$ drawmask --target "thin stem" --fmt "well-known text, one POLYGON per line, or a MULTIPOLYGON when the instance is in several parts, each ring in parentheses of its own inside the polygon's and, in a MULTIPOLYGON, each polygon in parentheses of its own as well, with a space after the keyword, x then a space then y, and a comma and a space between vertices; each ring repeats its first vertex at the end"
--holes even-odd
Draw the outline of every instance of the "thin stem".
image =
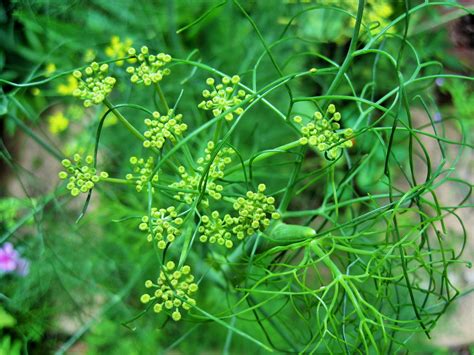
POLYGON ((145 141, 145 137, 124 117, 115 107, 106 97, 103 102, 114 114, 125 127, 136 137, 142 141, 145 141))
POLYGON ((157 92, 159 96, 160 100, 162 103, 165 109, 165 114, 167 114, 170 109, 167 102, 163 92, 158 82, 156 85, 157 92))
MULTIPOLYGON (((286 151, 299 146, 301 145, 298 139, 295 141, 291 142, 275 148, 259 155, 253 159, 249 159, 243 162, 244 165, 247 166, 251 163, 257 162, 266 159, 284 151, 286 151)), ((232 167, 227 170, 226 173, 228 175, 240 170, 243 164, 239 164, 232 167)))
POLYGON ((365 5, 365 0, 359 0, 358 9, 356 20, 352 37, 349 48, 347 54, 343 63, 340 67, 338 72, 336 76, 328 90, 327 89, 326 95, 331 95, 337 88, 342 79, 346 72, 352 60, 352 54, 355 50, 359 35, 363 12, 365 5))

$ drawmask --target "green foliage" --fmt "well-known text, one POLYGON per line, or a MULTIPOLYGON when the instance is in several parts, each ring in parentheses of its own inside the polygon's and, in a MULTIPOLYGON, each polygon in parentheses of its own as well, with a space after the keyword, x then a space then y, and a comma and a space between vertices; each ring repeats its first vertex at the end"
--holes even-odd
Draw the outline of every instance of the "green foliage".
POLYGON ((452 81, 450 80, 445 82, 442 86, 442 91, 450 94, 453 100, 453 104, 457 114, 461 119, 465 120, 471 124, 472 118, 474 115, 474 106, 472 103, 474 99, 474 91, 471 83, 467 83, 460 81, 452 81))
MULTIPOLYGON (((27 134, 67 170, 58 174, 68 182, 49 181, 54 193, 36 199, 28 215, 18 224, 2 223, 2 241, 10 239, 24 244, 32 261, 31 273, 25 280, 10 278, 5 289, 5 308, 17 322, 13 335, 1 340, 4 347, 32 346, 64 353, 81 341, 90 353, 187 352, 245 352, 394 353, 410 347, 414 335, 428 336, 460 292, 448 276, 455 266, 471 266, 461 258, 468 232, 458 213, 472 193, 463 180, 454 175, 462 150, 472 148, 462 117, 470 117, 469 86, 473 78, 442 72, 443 63, 432 60, 436 49, 421 47, 431 34, 412 35, 411 29, 431 22, 438 5, 427 2, 404 9, 374 2, 316 4, 224 1, 220 3, 167 1, 156 4, 123 0, 113 3, 95 0, 86 5, 67 2, 17 3, 9 22, 24 28, 24 35, 7 30, 0 31, 5 42, 0 111, 8 125, 27 134), (68 112, 82 100, 84 105, 63 135, 74 148, 55 144, 36 127, 49 105, 68 112), (432 120, 428 104, 433 102, 431 88, 436 78, 443 78, 460 117, 432 120), (465 195, 457 205, 445 204, 440 195, 447 186, 465 195), (426 115, 421 119, 413 117, 412 108, 421 108, 426 115), (448 126, 463 137, 459 140, 449 135, 448 126), (456 232, 447 223, 453 218, 460 227, 456 232), (77 324, 68 331, 63 320, 77 324), (63 158, 75 154, 73 162, 63 158), (50 339, 58 331, 62 337, 50 339), (33 228, 25 224, 34 219, 33 228)), ((16 162, 2 145, 2 159, 13 167, 16 162)), ((451 4, 462 15, 470 10, 451 4)))
POLYGON ((13 340, 8 336, 4 336, 0 338, 0 354, 18 355, 21 354, 21 342, 17 340, 13 340))
POLYGON ((16 321, 14 317, 12 316, 2 308, 0 308, 0 330, 2 330, 4 328, 13 327, 16 323, 16 321))

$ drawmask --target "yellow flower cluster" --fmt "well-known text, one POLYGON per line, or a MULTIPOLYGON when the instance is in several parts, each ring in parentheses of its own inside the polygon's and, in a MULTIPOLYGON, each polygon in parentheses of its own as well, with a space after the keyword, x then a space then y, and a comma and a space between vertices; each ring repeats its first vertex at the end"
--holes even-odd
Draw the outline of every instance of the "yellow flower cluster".
POLYGON ((147 304, 150 302, 155 302, 153 308, 154 312, 159 313, 165 309, 170 311, 174 309, 171 316, 174 321, 179 321, 182 317, 180 308, 189 311, 192 307, 196 305, 196 300, 191 296, 198 290, 198 286, 194 281, 194 277, 191 273, 191 268, 187 264, 176 270, 176 264, 172 261, 168 261, 163 267, 155 283, 151 280, 145 281, 145 287, 155 291, 150 294, 146 293, 142 295, 140 299, 142 303, 147 304))
MULTIPOLYGON (((205 150, 205 156, 198 159, 197 162, 198 164, 197 171, 192 174, 188 174, 184 166, 180 166, 178 169, 181 177, 181 180, 170 185, 170 187, 197 191, 195 193, 189 192, 179 192, 174 196, 176 199, 185 201, 187 204, 191 204, 194 196, 197 192, 201 178, 211 161, 212 153, 215 148, 215 145, 213 141, 209 141, 205 150)), ((206 194, 217 200, 222 198, 221 192, 223 191, 223 186, 215 181, 223 178, 226 165, 230 164, 232 160, 230 156, 235 153, 233 149, 226 147, 219 151, 210 166, 209 172, 207 177, 206 194)), ((203 204, 208 204, 207 200, 203 200, 203 204)))
MULTIPOLYGON (((126 180, 135 180, 136 190, 140 193, 150 180, 154 183, 158 182, 158 176, 159 175, 155 174, 152 179, 151 176, 153 171, 154 163, 154 157, 149 157, 146 161, 142 158, 138 158, 134 156, 132 156, 129 161, 133 167, 134 174, 130 173, 126 175, 126 180)), ((152 192, 154 192, 154 188, 152 188, 152 192)))
POLYGON ((66 83, 60 83, 56 88, 57 93, 61 95, 66 96, 73 95, 73 94, 78 87, 78 81, 73 75, 69 75, 66 79, 66 83))
POLYGON ((70 190, 72 196, 76 196, 80 193, 86 193, 94 187, 96 183, 100 181, 101 178, 108 178, 108 172, 101 172, 98 176, 96 169, 92 167, 93 161, 93 157, 89 154, 85 159, 85 165, 80 154, 75 154, 73 158, 74 164, 68 159, 65 159, 61 162, 66 171, 62 171, 58 174, 60 179, 67 179, 69 176, 69 182, 66 189, 70 190))
POLYGON ((56 65, 53 63, 48 63, 45 68, 45 75, 47 76, 51 76, 57 69, 56 65))
POLYGON ((249 191, 246 194, 246 198, 240 197, 235 201, 233 207, 238 212, 238 216, 233 216, 227 213, 222 219, 218 211, 213 211, 210 216, 204 215, 201 219, 202 224, 199 228, 201 242, 217 243, 231 249, 235 243, 231 240, 235 237, 238 241, 259 231, 263 231, 268 227, 272 219, 279 219, 280 215, 276 210, 274 205, 275 199, 264 194, 266 187, 264 184, 259 184, 257 192, 249 191))
POLYGON ((175 115, 171 108, 166 115, 162 115, 158 112, 153 112, 152 117, 145 119, 145 125, 149 128, 143 133, 146 139, 143 143, 143 147, 147 148, 151 147, 161 149, 166 141, 168 140, 175 144, 176 140, 176 136, 181 136, 183 132, 187 130, 187 126, 185 123, 181 123, 182 119, 182 115, 180 114, 175 115))
POLYGON ((142 83, 148 86, 154 83, 159 83, 163 78, 171 73, 170 68, 164 68, 167 64, 171 62, 172 57, 168 54, 162 53, 155 55, 149 53, 149 47, 143 46, 138 54, 134 48, 128 49, 128 54, 136 57, 138 66, 129 66, 126 70, 131 76, 131 82, 139 84, 142 83))
POLYGON ((148 216, 143 216, 139 228, 140 230, 148 232, 147 239, 150 243, 154 238, 157 242, 158 249, 165 249, 167 244, 172 242, 181 235, 180 227, 183 223, 183 219, 179 217, 175 208, 171 206, 166 209, 162 208, 158 210, 157 208, 152 208, 150 217, 148 216))
MULTIPOLYGON (((110 44, 105 49, 105 55, 112 59, 117 59, 124 58, 128 56, 128 51, 131 47, 133 45, 133 41, 129 38, 125 38, 124 42, 122 42, 119 36, 112 36, 110 44)), ((122 66, 124 63, 123 59, 119 61, 115 62, 117 66, 122 66)), ((130 62, 134 62, 135 61, 134 57, 127 60, 130 62)))
POLYGON ((341 113, 337 112, 334 104, 329 104, 325 117, 318 111, 314 113, 313 118, 310 122, 305 125, 302 124, 302 116, 295 116, 293 119, 296 123, 300 125, 300 131, 303 137, 299 140, 301 145, 305 145, 308 144, 315 147, 322 153, 327 152, 329 159, 335 159, 342 148, 348 148, 352 146, 352 141, 347 139, 353 134, 352 129, 348 128, 341 133, 337 132, 340 128, 341 113), (328 117, 332 114, 331 118, 328 117))
POLYGON ((219 212, 216 210, 211 213, 211 217, 204 215, 201 219, 202 224, 198 230, 201 234, 199 240, 204 243, 208 242, 212 244, 216 243, 220 245, 223 245, 228 248, 233 248, 232 234, 228 228, 234 223, 234 219, 231 215, 227 214, 221 220, 219 212))
POLYGON ((264 184, 258 184, 258 192, 248 191, 246 194, 246 198, 240 197, 234 202, 233 207, 238 213, 238 217, 234 223, 236 224, 232 229, 238 239, 242 239, 246 236, 250 236, 260 229, 262 231, 268 227, 271 219, 280 219, 280 214, 276 210, 274 205, 275 199, 264 194, 266 187, 264 184))
MULTIPOLYGON (((215 81, 213 78, 209 78, 205 81, 211 88, 211 90, 203 90, 202 94, 205 100, 199 103, 198 107, 205 110, 211 110, 215 118, 216 117, 235 106, 239 105, 244 100, 250 96, 243 90, 237 90, 237 86, 240 81, 240 77, 235 74, 232 78, 226 77, 222 77, 222 83, 215 85, 215 81)), ((239 107, 225 115, 226 121, 232 121, 234 117, 234 113, 238 115, 243 113, 243 107, 239 107)))
POLYGON ((54 114, 49 116, 48 120, 49 128, 50 132, 54 134, 58 134, 64 131, 68 128, 69 124, 69 119, 64 116, 63 112, 58 112, 54 114))
POLYGON ((96 62, 92 62, 90 66, 86 67, 84 76, 80 71, 74 71, 73 76, 79 80, 78 88, 74 90, 73 95, 74 96, 84 100, 84 106, 89 107, 95 104, 101 103, 112 90, 116 82, 116 79, 110 76, 106 76, 108 72, 109 66, 105 64, 100 65, 96 62))

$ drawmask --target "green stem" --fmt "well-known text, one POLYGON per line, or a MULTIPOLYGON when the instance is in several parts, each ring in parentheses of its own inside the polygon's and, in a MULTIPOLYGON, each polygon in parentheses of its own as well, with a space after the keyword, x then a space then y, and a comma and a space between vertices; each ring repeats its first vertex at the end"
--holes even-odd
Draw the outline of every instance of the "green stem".
POLYGON ((167 102, 163 92, 158 82, 156 85, 157 92, 159 96, 160 100, 162 103, 165 109, 165 114, 167 114, 170 109, 167 102))
MULTIPOLYGON (((377 346, 374 341, 372 336, 370 334, 371 331, 365 322, 366 318, 364 313, 358 301, 358 296, 354 293, 352 289, 345 279, 345 275, 341 272, 336 264, 330 259, 329 255, 322 250, 319 245, 319 241, 315 239, 310 244, 312 250, 321 260, 328 268, 331 272, 334 280, 335 280, 342 286, 350 300, 361 322, 361 325, 366 332, 375 349, 377 350, 377 346)), ((364 344, 367 349, 367 344, 364 343, 364 344)))
MULTIPOLYGON (((183 146, 183 149, 186 161, 188 165, 191 169, 194 169, 194 161, 191 153, 187 144, 183 146)), ((180 140, 179 140, 177 136, 176 139, 177 144, 178 144, 180 140)))
MULTIPOLYGON (((299 146, 301 145, 298 139, 295 141, 291 142, 275 148, 270 151, 268 151, 259 155, 255 158, 246 160, 243 164, 247 167, 250 163, 250 162, 254 163, 268 158, 277 154, 283 151, 286 151, 299 146)), ((242 164, 241 164, 233 166, 226 171, 226 175, 228 175, 240 170, 242 166, 242 164)))
POLYGON ((145 141, 145 137, 124 117, 115 107, 106 97, 103 102, 113 113, 126 128, 136 137, 142 141, 145 141))
POLYGON ((214 132, 213 141, 216 142, 217 142, 220 136, 221 131, 222 127, 222 120, 219 120, 216 125, 215 131, 214 132))
POLYGON ((365 0, 359 0, 358 9, 357 14, 356 21, 352 37, 348 51, 344 61, 340 67, 338 72, 336 76, 328 90, 327 89, 326 95, 330 95, 336 90, 347 70, 352 60, 352 54, 355 50, 357 43, 361 25, 363 12, 365 5, 365 0))
POLYGON ((298 156, 296 161, 296 165, 288 182, 287 187, 285 191, 279 207, 279 211, 282 212, 286 211, 288 207, 293 196, 297 178, 302 166, 303 158, 307 150, 307 147, 302 147, 300 150, 303 156, 298 156))
POLYGON ((134 180, 129 180, 116 178, 112 178, 108 177, 109 178, 101 178, 101 182, 102 181, 110 183, 121 184, 126 185, 135 183, 132 181, 134 180))
MULTIPOLYGON (((289 211, 283 213, 282 216, 284 218, 313 216, 318 214, 322 214, 329 211, 336 209, 336 205, 326 205, 326 206, 311 210, 289 211)), ((358 204, 356 203, 361 203, 365 201, 379 199, 384 198, 388 198, 390 194, 386 193, 387 194, 381 194, 365 196, 341 202, 338 205, 339 208, 344 206, 358 204)), ((393 197, 402 197, 402 194, 397 194, 393 197)))
MULTIPOLYGON (((167 115, 170 110, 170 108, 168 104, 164 94, 158 82, 156 85, 157 92, 162 103, 166 111, 165 115, 166 113, 167 115)), ((194 164, 191 153, 190 153, 188 145, 184 145, 185 158, 190 168, 194 168, 194 164)), ((177 141, 179 141, 177 136, 177 141)))
MULTIPOLYGON (((196 194, 199 192, 196 190, 186 189, 171 187, 167 185, 159 184, 153 184, 152 182, 152 186, 157 188, 161 190, 165 190, 175 192, 179 192, 192 193, 196 194)), ((134 184, 134 180, 129 180, 117 178, 113 178, 107 177, 109 178, 101 178, 101 181, 118 184, 126 185, 130 184, 134 184)), ((230 199, 229 202, 234 202, 236 201, 232 199, 227 197, 222 197, 225 199, 230 199)))

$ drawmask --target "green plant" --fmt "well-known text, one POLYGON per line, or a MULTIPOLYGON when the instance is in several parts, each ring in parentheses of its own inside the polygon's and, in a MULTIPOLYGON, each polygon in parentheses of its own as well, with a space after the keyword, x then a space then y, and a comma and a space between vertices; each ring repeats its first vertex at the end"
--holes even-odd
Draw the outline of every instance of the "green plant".
MULTIPOLYGON (((347 53, 336 62, 320 53, 318 46, 292 37, 292 22, 300 30, 299 18, 309 15, 320 7, 306 7, 292 16, 280 37, 269 44, 246 7, 234 0, 232 6, 252 30, 264 50, 251 52, 245 63, 232 69, 240 75, 227 74, 195 57, 195 51, 180 58, 143 46, 140 50, 128 49, 126 55, 90 64, 84 71, 59 72, 58 77, 71 74, 80 81, 74 95, 84 100, 84 106, 96 113, 94 141, 83 154, 92 152, 83 165, 79 155, 73 162, 62 160, 67 172, 59 173, 70 182, 57 190, 63 195, 87 194, 81 218, 98 212, 86 210, 93 191, 100 191, 100 202, 109 218, 124 226, 115 239, 138 231, 139 239, 129 244, 145 246, 137 254, 147 259, 129 280, 146 279, 145 287, 137 286, 128 301, 131 308, 139 298, 146 307, 126 325, 145 321, 173 328, 174 321, 192 325, 166 345, 183 342, 203 324, 210 322, 223 327, 228 335, 212 344, 228 351, 242 340, 253 349, 295 352, 391 353, 403 349, 416 333, 428 335, 459 293, 448 277, 448 270, 466 264, 461 257, 467 235, 462 219, 457 219, 464 232, 453 237, 444 220, 457 216, 457 207, 444 205, 438 195, 441 186, 448 184, 463 187, 466 183, 451 175, 459 160, 448 160, 448 146, 459 147, 457 158, 463 150, 472 146, 457 118, 435 123, 428 110, 429 87, 438 78, 473 80, 465 76, 441 73, 439 63, 420 59, 407 34, 411 16, 437 5, 425 3, 408 8, 375 33, 363 20, 364 1, 359 2, 357 14, 343 13, 356 20, 347 53), (441 127, 452 122, 463 134, 462 142, 451 139, 441 127), (427 116, 422 123, 414 121, 410 110, 414 105, 426 109, 427 116), (440 160, 433 159, 427 149, 426 138, 435 144, 440 160), (104 123, 114 117, 122 125, 110 132, 104 123), (154 309, 157 317, 148 317, 147 311, 154 309), (110 173, 96 175, 98 167, 110 173), (123 70, 124 61, 134 62, 123 70), (125 145, 116 135, 123 134, 125 145)), ((17 84, 2 79, 4 84, 21 88, 38 86, 42 81, 17 84)), ((221 4, 192 23, 197 26, 221 4)), ((14 90, 5 97, 14 103, 19 93, 14 90)), ((459 206, 471 195, 468 188, 459 206)))

